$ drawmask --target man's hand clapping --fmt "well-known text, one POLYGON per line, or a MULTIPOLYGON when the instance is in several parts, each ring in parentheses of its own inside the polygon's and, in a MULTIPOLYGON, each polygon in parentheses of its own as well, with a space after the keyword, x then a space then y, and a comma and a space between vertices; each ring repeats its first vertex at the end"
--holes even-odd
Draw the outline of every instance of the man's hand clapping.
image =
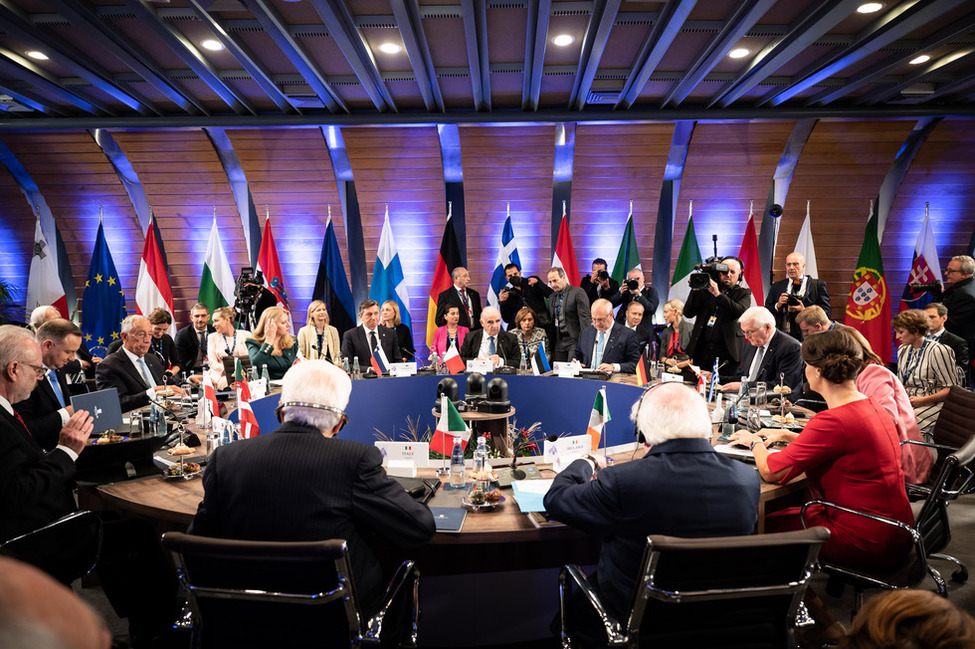
POLYGON ((70 449, 79 455, 87 443, 93 429, 93 419, 89 416, 89 412, 84 410, 79 410, 74 413, 60 432, 58 443, 70 449))

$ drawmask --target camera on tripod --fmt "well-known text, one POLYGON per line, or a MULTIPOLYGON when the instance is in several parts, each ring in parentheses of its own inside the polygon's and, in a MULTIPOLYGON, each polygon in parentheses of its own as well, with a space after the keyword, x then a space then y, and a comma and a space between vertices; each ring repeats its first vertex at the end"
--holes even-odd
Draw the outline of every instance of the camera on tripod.
POLYGON ((729 266, 721 261, 722 258, 716 257, 706 259, 705 263, 694 266, 694 272, 689 275, 688 280, 689 287, 693 290, 709 289, 711 279, 719 283, 720 273, 728 273, 730 270, 729 266))
POLYGON ((243 266, 236 282, 234 291, 235 301, 234 308, 237 312, 239 322, 246 322, 253 311, 261 295, 263 282, 263 275, 260 270, 255 274, 253 267, 243 266))

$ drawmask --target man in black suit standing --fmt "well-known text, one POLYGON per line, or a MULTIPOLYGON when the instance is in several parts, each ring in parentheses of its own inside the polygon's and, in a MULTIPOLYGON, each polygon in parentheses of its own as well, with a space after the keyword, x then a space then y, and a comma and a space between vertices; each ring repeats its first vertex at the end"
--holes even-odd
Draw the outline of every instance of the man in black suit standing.
POLYGON ((552 267, 547 274, 548 284, 554 290, 549 299, 549 313, 554 333, 551 361, 568 361, 572 356, 577 345, 581 331, 591 324, 589 302, 585 292, 579 287, 569 285, 567 276, 561 267, 552 267))
POLYGON ((966 255, 952 257, 947 266, 945 272, 946 281, 949 285, 944 291, 940 301, 948 309, 948 316, 944 326, 950 332, 965 340, 970 350, 975 349, 975 259, 966 255))
POLYGON ((687 351, 697 366, 709 372, 716 358, 719 363, 719 372, 723 374, 733 369, 740 362, 744 342, 741 328, 737 324, 737 320, 751 304, 752 294, 750 290, 739 285, 743 267, 738 258, 726 257, 719 261, 727 265, 728 271, 718 273, 717 281, 711 276, 708 287, 691 291, 684 308, 684 316, 696 318, 687 351))
POLYGON ((967 372, 969 368, 970 352, 967 342, 959 336, 952 333, 944 327, 948 317, 948 309, 943 304, 936 302, 928 303, 923 309, 929 319, 930 325, 927 337, 948 346, 954 351, 956 365, 967 372))
POLYGON ((609 299, 618 293, 620 287, 619 283, 609 275, 606 259, 597 258, 593 260, 591 267, 592 273, 582 278, 580 286, 586 294, 589 300, 590 304, 598 299, 603 298, 609 299))
POLYGON ((624 324, 626 319, 626 308, 634 301, 638 302, 644 306, 644 317, 652 325, 653 317, 659 304, 659 296, 653 287, 645 285, 645 277, 643 271, 637 267, 628 271, 626 280, 620 288, 618 293, 608 298, 614 307, 620 307, 616 316, 616 321, 620 324, 624 324))
POLYGON ((122 348, 106 357, 96 368, 96 386, 98 390, 116 388, 118 392, 121 408, 123 412, 146 406, 160 393, 170 390, 176 395, 183 395, 182 390, 175 386, 164 386, 163 368, 160 361, 154 354, 147 354, 150 346, 151 334, 151 326, 146 316, 130 315, 124 319, 121 326, 122 348))
POLYGON ((803 339, 800 328, 796 323, 796 316, 806 307, 816 305, 823 309, 827 318, 831 317, 830 299, 825 282, 804 274, 806 266, 803 254, 794 251, 786 257, 786 268, 787 278, 774 283, 770 287, 765 306, 774 316, 777 329, 800 341, 803 339))
POLYGON ((195 372, 200 375, 207 354, 207 336, 216 330, 209 323, 209 307, 202 303, 195 303, 190 311, 191 323, 177 332, 174 338, 179 368, 188 373, 195 372))
POLYGON ((548 334, 550 323, 546 300, 552 293, 552 289, 548 286, 537 276, 522 277, 520 268, 515 263, 509 263, 504 269, 509 287, 503 288, 498 295, 499 307, 502 317, 508 324, 508 330, 517 332, 517 328, 514 324, 515 316, 521 308, 528 307, 535 312, 536 326, 544 328, 548 334))
POLYGON ((389 363, 397 362, 402 356, 394 330, 380 326, 380 305, 374 300, 366 299, 359 305, 359 318, 363 324, 344 332, 341 347, 341 355, 352 363, 353 358, 358 358, 360 367, 364 371, 371 366, 372 352, 377 346, 381 347, 389 363))
POLYGON ((41 350, 29 331, 12 325, 2 325, 0 329, 0 541, 5 541, 38 528, 77 509, 74 497, 75 460, 84 449, 94 426, 87 411, 78 411, 72 414, 59 433, 57 446, 46 454, 15 412, 11 404, 26 399, 42 378, 43 371, 41 350))
MULTIPOLYGON (((805 366, 800 354, 801 343, 776 329, 774 318, 766 308, 756 306, 746 310, 739 319, 739 325, 749 343, 744 349, 737 375, 748 379, 749 383, 766 382, 769 393, 780 380, 780 375, 784 375, 782 380, 796 396, 801 393, 805 366)), ((740 381, 723 384, 722 391, 739 391, 740 381)))
POLYGON ((460 316, 459 325, 467 327, 471 332, 480 327, 481 304, 479 294, 476 290, 469 288, 470 280, 470 274, 466 268, 459 266, 451 272, 454 285, 440 293, 437 300, 437 307, 435 321, 438 327, 446 324, 445 316, 448 306, 458 306, 460 310, 460 316))
POLYGON ((57 445, 61 430, 74 412, 70 402, 72 392, 62 369, 66 363, 73 360, 82 340, 82 333, 79 327, 68 320, 57 318, 47 321, 38 327, 35 333, 35 340, 40 346, 45 376, 39 380, 37 385, 28 398, 14 405, 15 411, 21 416, 32 435, 45 451, 50 451, 57 445))
POLYGON ((307 541, 338 538, 347 540, 356 586, 366 615, 374 614, 383 589, 379 565, 372 548, 375 533, 400 547, 413 547, 427 542, 435 532, 434 518, 427 507, 414 501, 382 468, 382 456, 376 447, 337 438, 347 421, 344 413, 351 391, 351 382, 344 372, 327 361, 315 360, 296 364, 284 376, 278 413, 282 424, 276 431, 217 448, 210 458, 203 479, 205 493, 188 533, 230 539, 273 541, 307 541))
POLYGON ((501 330, 502 319, 499 310, 489 306, 484 309, 481 314, 480 328, 467 334, 459 352, 463 360, 484 359, 491 360, 495 367, 506 365, 517 365, 521 358, 521 352, 516 335, 505 331, 501 330))
POLYGON ((633 373, 640 356, 640 349, 635 333, 625 326, 614 323, 612 303, 605 299, 599 299, 591 305, 591 325, 582 330, 573 358, 580 361, 583 366, 607 372, 633 373))

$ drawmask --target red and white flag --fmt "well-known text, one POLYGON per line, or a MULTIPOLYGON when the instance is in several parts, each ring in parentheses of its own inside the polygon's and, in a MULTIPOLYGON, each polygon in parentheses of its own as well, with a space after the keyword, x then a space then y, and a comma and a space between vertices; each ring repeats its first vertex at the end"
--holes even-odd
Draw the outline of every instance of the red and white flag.
POLYGON ((757 237, 754 221, 754 215, 750 215, 746 228, 739 256, 744 265, 741 285, 750 289, 752 293, 752 301, 751 306, 762 306, 765 302, 757 237))
POLYGON ((212 412, 214 417, 220 417, 220 409, 216 394, 216 391, 209 372, 205 371, 203 375, 204 398, 210 403, 212 412))
POLYGON ((36 222, 33 250, 29 273, 26 307, 26 316, 28 320, 31 312, 40 305, 52 305, 57 309, 63 318, 68 318, 67 302, 64 289, 59 276, 55 258, 43 234, 39 215, 36 222))
POLYGON ((448 350, 444 353, 443 362, 451 374, 455 374, 462 373, 466 367, 466 365, 463 359, 458 352, 455 345, 451 345, 448 350))
MULTIPOLYGON (((172 292, 167 270, 157 242, 156 235, 155 219, 150 217, 141 260, 136 290, 136 305, 138 314, 148 316, 155 308, 165 308, 173 317, 175 313, 172 292)), ((175 316, 167 331, 172 337, 176 334, 175 316)))
POLYGON ((238 407, 240 431, 241 436, 245 439, 253 437, 257 437, 260 433, 260 429, 255 415, 251 407, 250 402, 251 397, 249 387, 246 381, 242 381, 235 384, 237 388, 238 407))
POLYGON ((560 267, 564 270, 569 285, 580 286, 580 275, 568 225, 567 215, 563 213, 552 263, 552 267, 560 267))
POLYGON ((276 297, 278 306, 290 312, 287 295, 283 279, 283 275, 272 234, 270 220, 267 216, 259 251, 257 269, 263 273, 265 285, 276 297))

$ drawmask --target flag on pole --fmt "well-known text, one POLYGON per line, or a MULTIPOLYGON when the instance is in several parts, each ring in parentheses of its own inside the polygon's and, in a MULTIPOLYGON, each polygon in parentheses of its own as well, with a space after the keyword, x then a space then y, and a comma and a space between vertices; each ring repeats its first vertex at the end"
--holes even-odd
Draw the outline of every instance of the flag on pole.
POLYGON ((758 244, 753 213, 748 220, 739 256, 744 265, 742 276, 742 286, 749 288, 752 293, 751 306, 764 305, 764 293, 760 260, 758 250, 758 244))
POLYGON ((452 201, 448 205, 448 214, 436 263, 429 296, 428 312, 426 328, 426 343, 429 349, 433 349, 433 338, 437 326, 435 320, 438 298, 441 292, 451 287, 453 283, 451 276, 452 271, 461 264, 461 256, 453 226, 451 222, 452 208, 452 201))
POLYGON ((211 313, 218 308, 233 305, 235 301, 235 282, 228 259, 221 244, 217 222, 216 217, 213 220, 203 267, 198 296, 198 301, 207 305, 210 309, 211 313))
POLYGON ((719 370, 719 359, 715 357, 708 388, 708 403, 712 402, 714 397, 715 392, 720 383, 719 370))
POLYGON ((868 341, 873 349, 886 363, 891 361, 891 307, 887 284, 885 278, 880 246, 877 234, 877 216, 871 203, 871 212, 867 223, 863 242, 854 273, 845 313, 844 324, 856 328, 868 341))
POLYGON ((136 289, 136 312, 141 315, 149 316, 155 308, 165 308, 173 318, 166 332, 171 336, 175 336, 176 330, 173 297, 167 269, 158 244, 155 220, 150 214, 149 225, 147 231, 140 263, 136 289))
POLYGON ((235 357, 235 365, 234 382, 238 383, 245 381, 243 367, 241 361, 239 357, 235 357))
POLYGON ((489 306, 499 307, 498 295, 507 283, 504 267, 511 263, 516 264, 520 270, 521 264, 514 236, 509 212, 504 223, 501 239, 501 245, 499 249, 494 270, 488 291, 487 302, 489 306))
POLYGON ((814 278, 819 278, 816 256, 811 230, 810 203, 812 202, 807 200, 807 212, 795 246, 794 251, 802 254, 806 265, 806 274, 814 278))
POLYGON ((399 305, 401 322, 412 330, 412 324, 409 308, 409 298, 401 263, 392 233, 387 206, 369 294, 369 298, 382 304, 385 300, 393 300, 399 305))
POLYGON ((465 362, 458 352, 456 345, 451 345, 445 353, 443 357, 443 361, 446 366, 448 371, 452 374, 457 374, 463 372, 466 366, 465 362))
POLYGON ((381 375, 388 372, 390 364, 381 346, 377 344, 377 347, 372 350, 370 361, 371 366, 377 375, 381 375))
POLYGON ((597 451, 605 423, 611 420, 606 398, 606 390, 603 386, 597 392, 589 420, 587 433, 591 436, 591 442, 592 450, 597 451))
POLYGON ((930 284, 940 281, 942 274, 934 236, 926 204, 926 214, 915 245, 912 266, 901 299, 900 310, 915 309, 922 309, 926 305, 934 301, 934 297, 928 290, 914 291, 911 285, 922 284, 930 284))
POLYGON ((68 318, 67 300, 55 261, 55 257, 44 236, 41 227, 39 214, 36 221, 33 249, 29 273, 26 306, 26 316, 28 320, 32 311, 39 306, 46 305, 54 306, 63 318, 68 318))
POLYGON ((453 448, 453 437, 460 437, 462 447, 466 448, 471 432, 452 402, 446 395, 441 395, 441 415, 434 434, 431 439, 429 449, 445 456, 450 456, 453 448))
POLYGON ((551 371, 551 366, 546 355, 544 343, 540 343, 536 351, 532 356, 531 363, 533 374, 538 375, 551 371))
POLYGON ((622 285, 629 271, 635 269, 642 269, 640 258, 637 247, 635 230, 632 211, 632 200, 630 206, 630 211, 625 228, 624 233, 616 259, 611 276, 615 280, 622 285))
POLYGON ((326 224, 322 246, 318 271, 312 295, 313 300, 321 300, 325 303, 329 316, 330 324, 336 328, 340 336, 346 331, 356 326, 356 311, 350 285, 342 261, 330 214, 326 224))
POLYGON ((277 305, 290 313, 290 309, 283 279, 283 275, 274 243, 269 216, 266 215, 265 226, 259 251, 257 270, 263 273, 265 285, 277 298, 277 305))
POLYGON ((647 357, 645 354, 641 354, 636 366, 635 374, 636 374, 638 385, 643 386, 647 385, 649 382, 649 373, 647 367, 647 357))
POLYGON ((256 437, 260 434, 260 428, 250 403, 251 395, 247 381, 236 382, 238 403, 239 421, 241 437, 245 439, 256 437))
POLYGON ((210 403, 211 409, 214 417, 220 417, 220 409, 211 375, 207 370, 203 374, 204 398, 210 403))
POLYGON ((689 277, 694 271, 694 267, 702 263, 702 259, 694 228, 692 214, 688 220, 687 226, 676 264, 669 294, 670 299, 678 299, 686 303, 690 290, 688 283, 689 277))
POLYGON ((124 293, 105 237, 103 224, 100 218, 88 275, 82 297, 81 326, 86 346, 93 356, 104 358, 107 354, 107 347, 120 336, 120 325, 126 314, 124 293))
POLYGON ((566 275, 568 284, 575 286, 580 286, 580 277, 576 258, 569 229, 568 217, 565 212, 565 207, 563 203, 563 213, 553 259, 552 266, 562 268, 566 275))

